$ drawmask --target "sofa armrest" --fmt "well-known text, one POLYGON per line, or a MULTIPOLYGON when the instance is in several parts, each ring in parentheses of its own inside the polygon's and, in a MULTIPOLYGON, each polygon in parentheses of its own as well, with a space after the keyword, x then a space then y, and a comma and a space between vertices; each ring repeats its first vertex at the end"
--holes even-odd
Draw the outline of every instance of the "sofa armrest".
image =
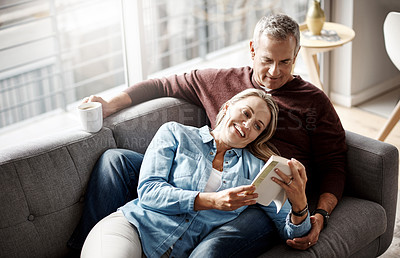
POLYGON ((303 251, 293 249, 284 244, 276 246, 259 257, 352 257, 377 257, 387 250, 392 240, 395 220, 398 187, 398 149, 392 145, 350 132, 346 130, 346 141, 348 146, 347 159, 348 167, 345 194, 334 210, 328 225, 321 233, 317 244, 307 250, 303 251))
POLYGON ((112 130, 118 147, 133 150, 143 154, 159 127, 163 124, 169 121, 175 121, 187 125, 198 127, 209 124, 207 117, 203 109, 195 105, 189 103, 183 100, 169 97, 165 97, 161 98, 155 99, 130 107, 108 117, 104 121, 104 126, 109 128, 112 130))
POLYGON ((2 150, 0 156, 0 257, 66 257, 68 250, 66 244, 80 218, 84 200, 83 195, 92 170, 96 162, 105 150, 116 147, 111 130, 104 128, 97 133, 92 134, 73 128, 16 145, 2 150))
POLYGON ((346 131, 346 140, 348 147, 347 159, 348 167, 345 191, 345 195, 369 200, 380 204, 385 209, 387 218, 387 230, 381 238, 381 245, 390 245, 392 239, 394 227, 396 212, 398 189, 398 176, 399 156, 397 148, 393 145, 375 140, 352 132, 346 131))

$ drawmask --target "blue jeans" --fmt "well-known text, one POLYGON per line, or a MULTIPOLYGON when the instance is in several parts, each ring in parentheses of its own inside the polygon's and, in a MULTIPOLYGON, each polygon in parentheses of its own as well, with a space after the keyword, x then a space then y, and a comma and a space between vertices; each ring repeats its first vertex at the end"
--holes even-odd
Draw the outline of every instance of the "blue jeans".
POLYGON ((90 177, 85 196, 85 204, 80 222, 79 222, 67 244, 71 248, 75 250, 81 250, 85 240, 91 229, 102 219, 115 211, 129 201, 137 197, 137 187, 139 176, 140 167, 143 160, 143 155, 129 150, 119 149, 110 149, 103 153, 93 169, 90 177))
MULTIPOLYGON (((143 155, 129 150, 117 149, 112 149, 105 152, 96 164, 92 172, 87 189, 86 193, 84 210, 80 221, 68 242, 68 246, 76 250, 80 250, 87 236, 96 223, 119 208, 129 201, 137 197, 137 192, 136 192, 140 168, 143 159, 143 155)), ((257 205, 252 205, 240 214, 238 218, 215 229, 194 249, 190 257, 256 257, 269 249, 278 242, 279 236, 276 231, 273 223, 257 205)))
POLYGON ((238 257, 257 257, 279 243, 280 238, 273 222, 257 205, 253 205, 244 210, 236 219, 216 228, 204 238, 201 242, 192 252, 190 256, 192 258, 200 258, 205 257, 209 258, 238 257))

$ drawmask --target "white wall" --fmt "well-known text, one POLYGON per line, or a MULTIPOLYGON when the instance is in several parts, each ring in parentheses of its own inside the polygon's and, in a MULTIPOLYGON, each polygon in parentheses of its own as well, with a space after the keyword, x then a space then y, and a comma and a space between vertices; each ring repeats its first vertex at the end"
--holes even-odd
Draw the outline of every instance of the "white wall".
POLYGON ((330 96, 333 102, 346 106, 354 106, 396 87, 400 87, 400 73, 390 60, 385 50, 383 34, 383 23, 387 14, 391 11, 400 11, 400 0, 338 0, 331 2, 331 21, 341 23, 353 28, 356 34, 353 41, 331 52, 330 65, 330 78, 329 82, 330 90, 330 96))

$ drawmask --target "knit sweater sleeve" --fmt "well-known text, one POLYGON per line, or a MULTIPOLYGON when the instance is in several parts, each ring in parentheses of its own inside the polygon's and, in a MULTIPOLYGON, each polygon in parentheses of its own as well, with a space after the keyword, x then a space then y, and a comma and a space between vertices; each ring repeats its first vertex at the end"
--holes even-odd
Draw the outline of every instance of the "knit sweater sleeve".
POLYGON ((196 70, 190 73, 186 73, 181 75, 172 75, 167 77, 144 80, 131 86, 124 90, 130 97, 132 101, 132 106, 152 99, 163 97, 174 97, 184 99, 188 101, 197 105, 201 105, 195 89, 202 84, 201 79, 196 76, 196 70))
POLYGON ((316 126, 311 133, 311 144, 313 156, 313 162, 315 171, 320 175, 320 193, 328 192, 333 194, 340 200, 342 196, 344 188, 346 176, 346 156, 347 146, 345 142, 345 132, 338 116, 333 106, 327 98, 324 98, 325 101, 318 103, 322 106, 318 109, 315 108, 317 121, 316 126))
POLYGON ((210 69, 194 70, 189 73, 185 73, 181 75, 173 75, 158 79, 151 79, 140 82, 129 87, 125 91, 130 97, 132 101, 132 106, 152 99, 163 97, 173 97, 183 99, 200 107, 204 108, 213 127, 216 115, 223 103, 237 93, 249 87, 254 87, 251 83, 251 67, 240 67, 242 68, 218 69, 210 69))

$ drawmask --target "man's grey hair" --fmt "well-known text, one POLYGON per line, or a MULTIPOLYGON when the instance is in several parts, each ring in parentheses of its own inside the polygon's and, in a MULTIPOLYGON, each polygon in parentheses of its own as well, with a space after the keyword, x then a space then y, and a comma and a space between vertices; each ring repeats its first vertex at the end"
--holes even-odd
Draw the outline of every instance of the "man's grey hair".
POLYGON ((285 40, 292 35, 296 41, 296 45, 295 52, 296 54, 300 47, 300 35, 299 26, 297 22, 287 15, 283 14, 275 14, 273 15, 265 16, 261 18, 258 22, 255 27, 253 38, 254 47, 255 49, 258 47, 258 43, 259 39, 262 34, 273 37, 278 40, 285 40))

